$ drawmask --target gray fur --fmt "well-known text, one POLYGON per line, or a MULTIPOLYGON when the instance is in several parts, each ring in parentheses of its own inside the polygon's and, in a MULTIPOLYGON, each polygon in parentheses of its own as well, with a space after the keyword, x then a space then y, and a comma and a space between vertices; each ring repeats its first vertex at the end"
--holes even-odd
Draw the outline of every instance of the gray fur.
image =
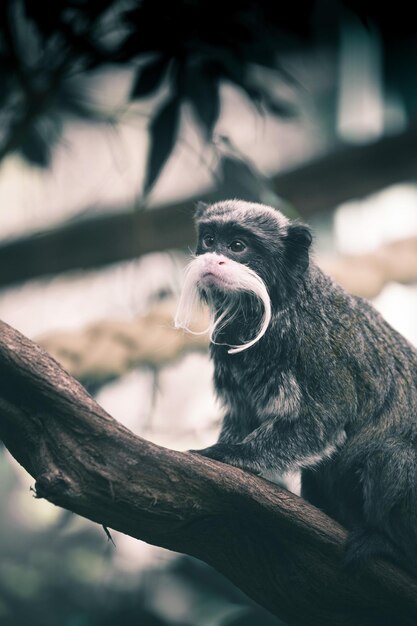
POLYGON ((230 200, 198 208, 196 219, 200 235, 196 255, 205 253, 201 238, 208 232, 213 233, 220 252, 249 266, 261 276, 268 288, 272 304, 272 318, 266 334, 255 345, 238 354, 227 354, 227 347, 249 339, 258 325, 259 311, 248 295, 242 302, 240 314, 216 338, 218 344, 211 347, 216 392, 226 409, 219 443, 197 453, 258 473, 275 471, 283 474, 302 468, 302 495, 350 529, 346 560, 350 565, 381 553, 417 570, 417 351, 385 321, 367 301, 350 295, 323 273, 309 258, 310 235, 306 227, 292 222, 270 207, 236 200, 230 200), (236 234, 240 239, 243 235, 249 247, 239 256, 230 251, 229 243, 236 234))

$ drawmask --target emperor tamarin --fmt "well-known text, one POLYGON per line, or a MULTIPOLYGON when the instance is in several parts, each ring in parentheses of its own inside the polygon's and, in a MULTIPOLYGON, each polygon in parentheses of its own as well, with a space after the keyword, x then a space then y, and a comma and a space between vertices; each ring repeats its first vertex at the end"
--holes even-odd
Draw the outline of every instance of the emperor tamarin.
POLYGON ((188 328, 194 300, 200 297, 208 303, 212 316, 210 331, 215 389, 226 410, 218 443, 198 452, 202 455, 258 473, 274 471, 282 474, 301 469, 302 496, 350 529, 346 555, 347 562, 354 564, 374 555, 383 555, 417 568, 417 351, 386 322, 366 300, 350 295, 323 273, 310 258, 311 233, 305 225, 290 221, 280 212, 266 205, 229 200, 210 205, 199 205, 196 214, 198 241, 195 258, 189 264, 176 318, 176 326, 188 328))

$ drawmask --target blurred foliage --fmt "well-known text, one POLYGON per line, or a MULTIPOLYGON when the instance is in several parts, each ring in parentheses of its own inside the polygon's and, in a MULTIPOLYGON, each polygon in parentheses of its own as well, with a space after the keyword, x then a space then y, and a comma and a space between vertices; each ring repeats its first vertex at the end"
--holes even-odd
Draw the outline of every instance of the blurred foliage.
POLYGON ((100 121, 104 117, 89 101, 84 78, 109 64, 128 65, 134 75, 130 96, 131 100, 152 96, 165 85, 170 85, 170 94, 158 109, 150 124, 152 138, 145 189, 151 187, 176 143, 182 105, 189 102, 206 139, 210 139, 220 112, 220 84, 226 79, 241 88, 251 100, 278 115, 285 116, 291 114, 291 107, 257 82, 249 70, 251 65, 258 64, 270 68, 288 80, 288 75, 278 62, 277 54, 283 42, 287 47, 289 33, 302 37, 307 34, 311 4, 306 2, 302 20, 296 11, 279 11, 268 3, 243 0, 224 3, 218 1, 114 0, 68 0, 64 1, 4 0, 0 6, 0 77, 3 89, 0 98, 1 114, 5 131, 0 148, 0 158, 17 149, 30 163, 46 167, 50 162, 51 148, 60 136, 63 116, 68 115, 100 121))
POLYGON ((316 43, 337 45, 339 19, 348 6, 366 23, 376 24, 384 40, 391 45, 401 40, 400 49, 410 53, 407 43, 415 31, 415 21, 407 20, 407 13, 370 2, 338 2, 329 4, 318 0, 301 0, 283 5, 264 0, 131 0, 3 0, 0 4, 0 129, 0 160, 13 151, 18 151, 32 164, 46 168, 50 162, 52 149, 61 135, 63 123, 68 116, 94 121, 113 120, 118 116, 101 112, 88 93, 89 79, 105 68, 128 67, 132 73, 131 101, 162 94, 150 123, 151 142, 145 186, 146 191, 154 184, 177 139, 183 105, 188 104, 206 140, 210 140, 220 112, 220 87, 225 80, 238 88, 260 109, 285 117, 293 114, 293 105, 276 93, 271 83, 293 80, 282 61, 288 51, 316 43), (262 80, 253 68, 266 68, 271 74, 262 80))

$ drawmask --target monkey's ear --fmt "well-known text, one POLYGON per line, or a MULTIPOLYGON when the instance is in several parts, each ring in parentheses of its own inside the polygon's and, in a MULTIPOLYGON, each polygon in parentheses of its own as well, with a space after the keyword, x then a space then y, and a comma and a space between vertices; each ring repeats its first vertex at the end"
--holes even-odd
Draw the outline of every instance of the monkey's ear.
POLYGON ((196 204, 195 215, 193 216, 197 219, 201 217, 209 205, 208 204, 201 201, 198 201, 196 204))
POLYGON ((289 266, 299 274, 304 273, 308 267, 309 263, 309 249, 312 242, 312 235, 308 227, 303 224, 289 224, 286 240, 285 238, 286 255, 289 266))

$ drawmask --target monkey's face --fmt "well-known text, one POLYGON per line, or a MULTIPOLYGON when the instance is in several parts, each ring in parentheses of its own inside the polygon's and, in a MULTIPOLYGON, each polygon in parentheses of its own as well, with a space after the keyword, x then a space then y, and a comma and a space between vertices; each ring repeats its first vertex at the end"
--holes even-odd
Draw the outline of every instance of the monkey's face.
MULTIPOLYGON (((197 261, 201 272, 199 280, 199 286, 202 294, 220 292, 224 295, 233 296, 234 292, 241 292, 246 284, 252 285, 255 273, 259 282, 263 283, 267 290, 268 270, 271 266, 271 250, 266 249, 261 240, 249 228, 244 228, 233 222, 219 222, 212 220, 199 223, 198 243, 196 250, 196 256, 201 258, 197 261)), ((279 246, 274 245, 275 252, 279 254, 279 246)))
MULTIPOLYGON (((271 318, 271 307, 270 298, 265 284, 261 277, 243 261, 251 259, 251 252, 247 239, 232 237, 223 237, 218 233, 215 237, 212 227, 210 232, 202 232, 195 257, 188 266, 175 321, 176 326, 189 330, 189 325, 195 301, 201 299, 208 303, 212 317, 208 330, 211 341, 215 343, 214 338, 220 330, 231 323, 250 303, 251 317, 255 316, 255 328, 258 332, 254 338, 230 349, 229 353, 238 352, 257 342, 266 331, 271 318)), ((249 334, 253 336, 253 331, 250 327, 249 334)))
POLYGON ((258 331, 254 339, 232 348, 229 352, 238 352, 256 343, 265 333, 270 322, 272 306, 280 307, 290 292, 289 286, 294 285, 308 265, 308 247, 311 241, 311 236, 305 227, 292 224, 280 213, 269 207, 238 201, 228 201, 203 208, 197 216, 198 236, 196 256, 189 264, 176 318, 176 326, 188 329, 192 308, 196 299, 203 298, 212 310, 213 319, 209 329, 212 342, 215 333, 238 317, 238 312, 251 310, 257 319, 255 326, 258 331))

